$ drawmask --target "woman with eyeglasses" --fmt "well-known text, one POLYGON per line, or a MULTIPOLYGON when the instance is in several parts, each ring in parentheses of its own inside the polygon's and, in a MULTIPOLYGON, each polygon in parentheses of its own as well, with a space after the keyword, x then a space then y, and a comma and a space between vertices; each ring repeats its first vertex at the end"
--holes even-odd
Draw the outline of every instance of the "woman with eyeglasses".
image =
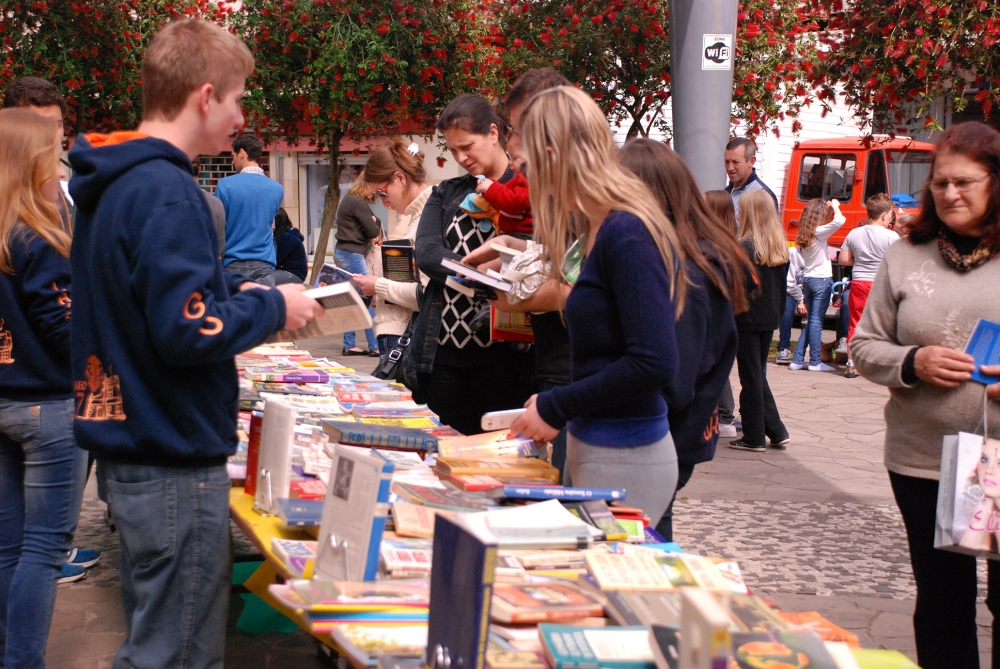
MULTIPOLYGON (((407 239, 412 243, 415 239, 421 213, 433 189, 426 184, 426 172, 424 168, 424 153, 399 137, 392 137, 388 143, 371 154, 362 175, 369 191, 382 200, 386 207, 395 211, 399 216, 395 226, 390 232, 389 239, 407 239)), ((354 281, 366 296, 378 296, 374 321, 374 329, 382 356, 386 356, 406 331, 413 312, 418 311, 420 285, 416 282, 404 282, 387 279, 378 272, 374 275, 355 276, 354 281)), ((421 276, 422 281, 426 281, 426 276, 421 276)))
MULTIPOLYGON (((890 388, 885 411, 886 430, 884 458, 893 492, 905 525, 917 594, 913 619, 919 665, 925 669, 969 669, 980 666, 977 639, 977 572, 976 557, 934 549, 935 521, 943 435, 982 430, 984 386, 970 381, 974 359, 962 351, 978 319, 1000 322, 1000 263, 993 260, 1000 248, 1000 133, 981 123, 963 123, 948 128, 937 140, 920 212, 906 240, 890 245, 876 274, 868 301, 850 346, 854 363, 863 377, 890 388)), ((988 559, 988 607, 995 617, 1000 610, 1000 564, 988 559)), ((995 402, 988 406, 989 437, 1000 438, 1000 409, 995 402)), ((993 658, 1000 658, 1000 627, 993 617, 993 658)), ((985 388, 990 398, 1000 398, 1000 383, 985 388)), ((981 369, 988 374, 1000 374, 1000 365, 981 369)))

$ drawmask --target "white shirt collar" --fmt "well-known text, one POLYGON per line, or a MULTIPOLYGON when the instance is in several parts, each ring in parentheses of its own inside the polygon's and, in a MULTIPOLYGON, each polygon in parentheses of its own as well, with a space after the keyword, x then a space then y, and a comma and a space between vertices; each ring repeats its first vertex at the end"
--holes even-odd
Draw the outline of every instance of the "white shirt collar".
POLYGON ((267 176, 261 167, 255 166, 250 166, 241 170, 241 174, 247 173, 250 174, 255 174, 263 176, 267 176))

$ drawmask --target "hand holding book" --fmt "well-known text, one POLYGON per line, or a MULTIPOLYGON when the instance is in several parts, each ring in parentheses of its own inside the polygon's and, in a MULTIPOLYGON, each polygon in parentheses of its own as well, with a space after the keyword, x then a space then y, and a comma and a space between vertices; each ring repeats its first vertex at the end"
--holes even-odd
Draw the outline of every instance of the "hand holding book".
POLYGON ((307 323, 315 318, 323 316, 326 310, 313 298, 304 295, 306 288, 300 284, 283 284, 275 289, 281 292, 285 302, 286 316, 284 329, 295 330, 304 327, 307 323))

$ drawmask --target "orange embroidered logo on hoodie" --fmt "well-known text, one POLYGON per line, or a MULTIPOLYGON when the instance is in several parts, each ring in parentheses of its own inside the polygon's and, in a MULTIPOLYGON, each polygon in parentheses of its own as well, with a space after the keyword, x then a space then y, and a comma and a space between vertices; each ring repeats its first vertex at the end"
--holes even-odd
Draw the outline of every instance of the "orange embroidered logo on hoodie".
POLYGON ((204 318, 204 325, 199 329, 199 333, 208 336, 213 336, 222 332, 224 325, 222 321, 218 318, 213 316, 205 316, 206 308, 200 293, 194 291, 185 304, 183 311, 184 317, 189 320, 198 320, 204 318))
POLYGON ((8 330, 4 329, 4 320, 0 318, 0 364, 11 364, 16 361, 12 358, 13 343, 12 333, 8 330))
POLYGON ((76 398, 76 418, 80 420, 99 421, 113 420, 117 421, 126 420, 118 375, 105 374, 102 363, 94 354, 88 358, 86 369, 87 379, 74 381, 74 387, 76 398))

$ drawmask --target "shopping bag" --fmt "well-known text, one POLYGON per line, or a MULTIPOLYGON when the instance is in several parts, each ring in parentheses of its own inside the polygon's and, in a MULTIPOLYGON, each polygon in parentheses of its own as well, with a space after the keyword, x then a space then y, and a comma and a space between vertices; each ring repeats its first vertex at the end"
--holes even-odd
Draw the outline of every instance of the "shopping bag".
POLYGON ((961 432, 956 435, 946 435, 943 439, 941 471, 937 508, 934 547, 1000 560, 1000 440, 985 438, 979 435, 961 432))

